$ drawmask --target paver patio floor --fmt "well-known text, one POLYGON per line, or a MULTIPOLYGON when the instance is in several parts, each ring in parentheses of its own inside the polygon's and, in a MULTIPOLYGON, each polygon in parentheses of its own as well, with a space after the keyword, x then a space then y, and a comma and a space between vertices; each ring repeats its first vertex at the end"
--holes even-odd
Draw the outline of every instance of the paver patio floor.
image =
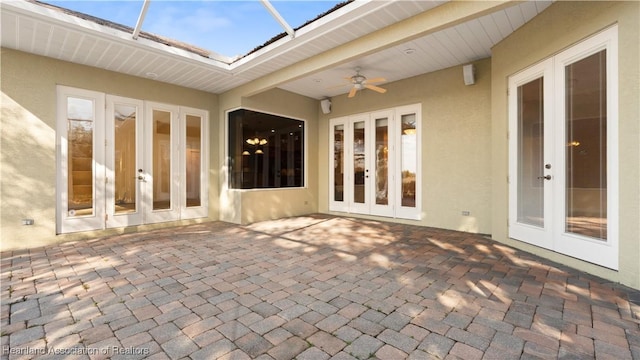
POLYGON ((464 359, 555 358, 640 359, 640 306, 633 303, 637 292, 471 234, 420 227, 321 215, 312 215, 241 226, 217 222, 115 236, 20 251, 2 253, 1 296, 2 358, 81 358, 302 359, 399 359, 460 358, 464 359))

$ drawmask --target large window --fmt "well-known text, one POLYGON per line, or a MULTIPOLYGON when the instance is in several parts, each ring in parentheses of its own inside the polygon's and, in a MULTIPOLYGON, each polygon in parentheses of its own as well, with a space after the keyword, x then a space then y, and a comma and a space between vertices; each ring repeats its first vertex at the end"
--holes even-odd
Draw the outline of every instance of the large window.
POLYGON ((239 109, 228 113, 229 137, 228 148, 230 172, 230 187, 237 189, 300 187, 304 186, 304 136, 305 127, 303 121, 245 109, 239 109))

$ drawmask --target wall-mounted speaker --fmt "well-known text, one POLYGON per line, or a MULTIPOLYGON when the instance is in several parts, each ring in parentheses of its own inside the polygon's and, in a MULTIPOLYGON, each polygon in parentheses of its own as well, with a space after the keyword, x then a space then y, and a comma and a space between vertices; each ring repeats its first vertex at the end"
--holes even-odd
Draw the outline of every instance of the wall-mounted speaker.
POLYGON ((471 85, 475 84, 475 66, 472 64, 468 64, 463 66, 463 77, 465 85, 471 85))
POLYGON ((331 111, 331 100, 329 99, 324 99, 320 101, 320 103, 323 114, 329 114, 331 111))

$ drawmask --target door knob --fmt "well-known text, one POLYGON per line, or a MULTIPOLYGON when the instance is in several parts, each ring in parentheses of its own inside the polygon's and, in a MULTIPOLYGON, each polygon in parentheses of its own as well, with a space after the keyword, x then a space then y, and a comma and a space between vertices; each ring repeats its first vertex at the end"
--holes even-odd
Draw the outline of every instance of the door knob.
POLYGON ((539 179, 551 180, 552 176, 550 175, 545 175, 547 176, 542 176, 536 177, 539 179))

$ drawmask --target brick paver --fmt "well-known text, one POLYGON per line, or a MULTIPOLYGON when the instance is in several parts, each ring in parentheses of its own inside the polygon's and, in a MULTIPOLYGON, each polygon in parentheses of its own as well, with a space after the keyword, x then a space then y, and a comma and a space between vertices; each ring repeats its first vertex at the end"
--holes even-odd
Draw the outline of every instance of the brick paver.
POLYGON ((471 234, 422 227, 319 215, 311 215, 241 226, 217 222, 99 238, 1 254, 1 303, 2 359, 47 357, 57 350, 80 359, 120 358, 125 359, 295 359, 398 359, 451 358, 480 359, 525 358, 595 358, 640 359, 640 293, 471 234))

